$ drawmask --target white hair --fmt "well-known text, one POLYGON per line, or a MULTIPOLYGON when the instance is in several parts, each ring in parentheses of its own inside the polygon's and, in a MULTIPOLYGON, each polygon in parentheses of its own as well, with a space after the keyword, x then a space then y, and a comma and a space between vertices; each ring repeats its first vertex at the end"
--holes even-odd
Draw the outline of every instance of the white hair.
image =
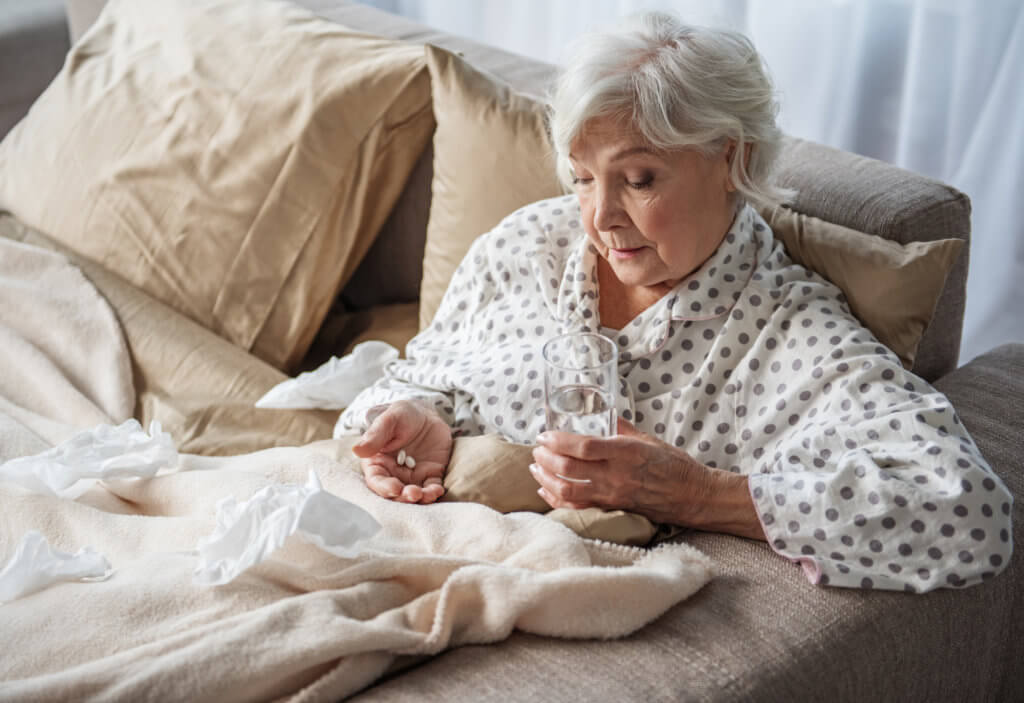
POLYGON ((722 150, 729 141, 736 142, 729 173, 740 197, 756 206, 771 206, 790 200, 795 192, 773 185, 771 171, 780 148, 782 133, 775 123, 779 107, 765 65, 750 40, 738 32, 690 26, 666 12, 646 12, 630 18, 619 27, 607 32, 584 35, 573 47, 570 57, 556 84, 552 101, 551 126, 559 178, 568 186, 573 180, 568 156, 571 143, 591 120, 602 118, 621 119, 638 131, 650 145, 660 150, 695 149, 707 155, 722 150), (742 158, 750 147, 749 159, 742 158))

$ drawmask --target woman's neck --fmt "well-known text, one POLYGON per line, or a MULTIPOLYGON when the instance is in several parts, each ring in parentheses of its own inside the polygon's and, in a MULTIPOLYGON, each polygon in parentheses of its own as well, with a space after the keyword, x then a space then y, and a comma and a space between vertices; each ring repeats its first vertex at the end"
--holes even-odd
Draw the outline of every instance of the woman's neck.
POLYGON ((597 268, 599 292, 598 309, 601 325, 607 328, 618 330, 626 326, 629 322, 663 297, 666 291, 660 289, 625 285, 616 276, 606 260, 599 256, 597 260, 597 268))

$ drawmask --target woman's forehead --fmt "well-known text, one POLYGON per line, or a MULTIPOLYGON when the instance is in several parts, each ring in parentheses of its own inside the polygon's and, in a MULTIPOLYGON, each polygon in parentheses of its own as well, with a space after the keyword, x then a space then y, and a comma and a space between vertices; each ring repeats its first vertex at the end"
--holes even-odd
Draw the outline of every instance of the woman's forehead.
POLYGON ((577 160, 581 158, 592 158, 599 155, 606 157, 619 158, 637 154, 662 155, 661 151, 653 146, 629 121, 604 117, 588 121, 573 140, 570 146, 570 157, 577 160))

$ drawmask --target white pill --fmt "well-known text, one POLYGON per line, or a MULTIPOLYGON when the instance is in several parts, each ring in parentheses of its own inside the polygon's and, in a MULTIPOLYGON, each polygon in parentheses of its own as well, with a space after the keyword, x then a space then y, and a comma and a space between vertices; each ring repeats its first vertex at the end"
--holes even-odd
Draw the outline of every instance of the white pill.
POLYGON ((401 449, 397 456, 397 463, 400 465, 404 465, 406 461, 407 456, 405 450, 401 449))
POLYGON ((406 459, 406 466, 411 469, 415 468, 416 462, 412 456, 407 456, 406 459))

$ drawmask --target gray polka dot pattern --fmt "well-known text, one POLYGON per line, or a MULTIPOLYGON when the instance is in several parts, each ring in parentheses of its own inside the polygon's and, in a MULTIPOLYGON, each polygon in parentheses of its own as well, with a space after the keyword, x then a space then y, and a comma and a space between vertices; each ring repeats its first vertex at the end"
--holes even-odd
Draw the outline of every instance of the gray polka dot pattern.
POLYGON ((707 466, 748 475, 751 493, 770 546, 783 556, 800 564, 813 582, 827 585, 922 592, 939 587, 963 587, 990 578, 1005 568, 1010 556, 1010 494, 980 454, 947 398, 910 372, 855 319, 842 292, 813 272, 793 263, 754 209, 743 209, 718 250, 699 269, 619 331, 600 327, 596 270, 597 253, 584 234, 574 195, 522 207, 474 243, 453 278, 433 323, 408 344, 405 360, 391 362, 385 378, 359 396, 338 420, 341 431, 362 431, 369 409, 402 398, 417 397, 432 403, 458 434, 500 433, 512 441, 530 444, 544 427, 542 345, 549 337, 569 331, 601 331, 616 342, 620 350, 618 413, 642 429, 687 452, 707 466))

